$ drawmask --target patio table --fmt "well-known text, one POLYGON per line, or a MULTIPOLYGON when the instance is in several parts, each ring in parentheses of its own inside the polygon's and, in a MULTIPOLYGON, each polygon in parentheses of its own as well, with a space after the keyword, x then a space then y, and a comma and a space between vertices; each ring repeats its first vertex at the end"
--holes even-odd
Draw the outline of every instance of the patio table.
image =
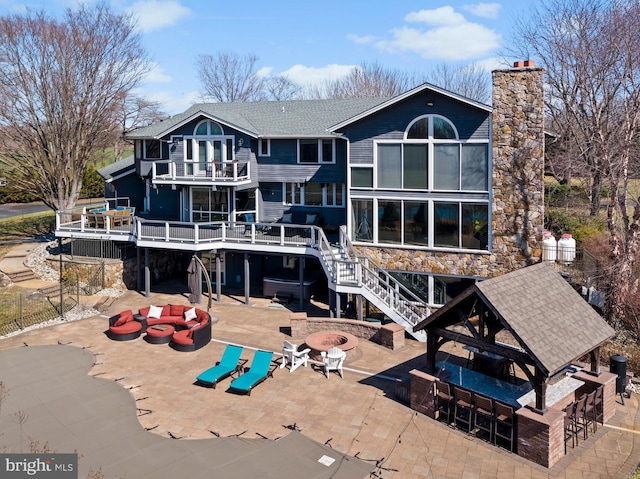
POLYGON ((519 385, 514 384, 472 370, 455 364, 444 361, 436 362, 437 371, 435 375, 444 381, 451 384, 494 399, 519 409, 522 405, 517 400, 533 389, 530 383, 527 382, 519 385))

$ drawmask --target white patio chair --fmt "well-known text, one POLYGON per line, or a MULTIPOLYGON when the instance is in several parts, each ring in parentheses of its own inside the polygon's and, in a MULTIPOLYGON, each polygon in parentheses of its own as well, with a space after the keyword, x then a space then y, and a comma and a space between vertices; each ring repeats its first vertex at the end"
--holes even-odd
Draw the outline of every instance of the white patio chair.
POLYGON ((284 368, 288 363, 290 366, 290 373, 302 365, 306 368, 308 360, 308 355, 311 350, 307 348, 301 351, 298 351, 298 346, 289 342, 285 340, 282 351, 283 360, 279 368, 284 368))
POLYGON ((326 352, 320 352, 323 359, 325 374, 328 379, 329 375, 329 371, 335 370, 339 372, 341 378, 343 378, 343 364, 346 354, 344 351, 337 347, 333 347, 326 352))

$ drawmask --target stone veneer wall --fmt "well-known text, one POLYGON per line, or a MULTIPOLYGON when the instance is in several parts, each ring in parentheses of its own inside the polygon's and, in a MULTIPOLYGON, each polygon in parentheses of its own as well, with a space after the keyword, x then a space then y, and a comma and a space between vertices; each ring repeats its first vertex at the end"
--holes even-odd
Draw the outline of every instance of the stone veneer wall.
MULTIPOLYGON (((100 273, 101 266, 104 262, 104 288, 128 289, 135 290, 137 286, 137 262, 135 258, 122 261, 117 259, 104 259, 85 257, 77 257, 63 256, 63 271, 73 271, 80 276, 80 280, 84 281, 100 273)), ((186 275, 187 266, 180 259, 180 252, 170 251, 153 251, 149 252, 149 263, 152 276, 152 284, 156 283, 177 275, 186 275)), ((57 271, 59 267, 59 258, 49 258, 50 267, 57 271)), ((143 255, 140 261, 144 261, 143 255)))
POLYGON ((493 71, 492 178, 492 249, 486 254, 432 252, 406 248, 357 246, 359 253, 370 258, 384 269, 482 277, 495 277, 540 261, 542 253, 542 234, 544 223, 544 126, 543 69, 522 66, 519 62, 517 68, 493 71))

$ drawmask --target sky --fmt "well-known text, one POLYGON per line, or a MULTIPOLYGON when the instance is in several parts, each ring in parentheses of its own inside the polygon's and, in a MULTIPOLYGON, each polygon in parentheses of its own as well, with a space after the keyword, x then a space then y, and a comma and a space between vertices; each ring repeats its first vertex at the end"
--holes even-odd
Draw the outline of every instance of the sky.
MULTIPOLYGON (((116 13, 129 13, 135 16, 143 44, 152 59, 152 69, 142 81, 137 93, 160 104, 162 110, 171 115, 181 112, 203 99, 197 72, 198 55, 227 51, 243 56, 251 54, 258 57, 259 73, 264 76, 284 75, 302 87, 346 75, 355 65, 376 63, 385 67, 413 73, 431 69, 445 63, 455 66, 475 63, 489 70, 506 66, 502 55, 517 18, 525 18, 532 0, 503 0, 499 2, 479 2, 451 0, 395 0, 388 2, 377 0, 185 0, 105 0, 116 13)), ((0 15, 24 13, 27 8, 44 11, 55 16, 79 3, 73 0, 0 0, 0 15)))

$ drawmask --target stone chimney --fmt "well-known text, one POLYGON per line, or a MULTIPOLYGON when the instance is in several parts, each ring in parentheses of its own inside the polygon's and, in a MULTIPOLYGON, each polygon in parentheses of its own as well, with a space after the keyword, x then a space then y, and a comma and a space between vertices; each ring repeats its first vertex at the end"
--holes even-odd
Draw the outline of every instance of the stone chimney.
POLYGON ((539 261, 541 256, 542 234, 544 223, 544 101, 543 92, 544 70, 536 67, 533 60, 514 62, 514 68, 492 71, 493 94, 492 145, 493 167, 493 215, 494 251, 508 263, 506 270, 516 269, 539 261))

